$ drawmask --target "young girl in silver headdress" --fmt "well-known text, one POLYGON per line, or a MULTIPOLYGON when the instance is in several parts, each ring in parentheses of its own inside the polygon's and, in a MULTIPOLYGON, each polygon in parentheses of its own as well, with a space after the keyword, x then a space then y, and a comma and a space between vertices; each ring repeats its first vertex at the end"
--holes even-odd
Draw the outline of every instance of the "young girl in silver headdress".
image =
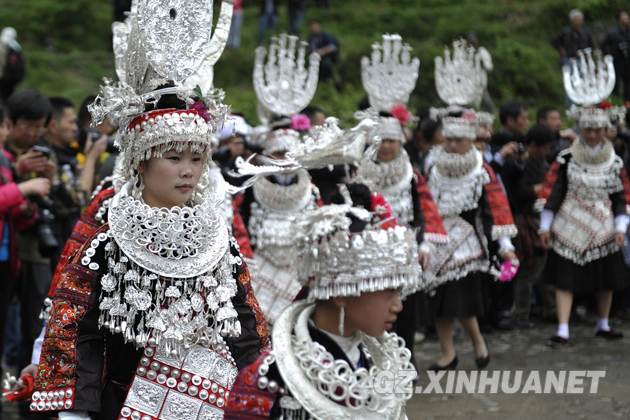
POLYGON ((392 379, 393 386, 412 381, 416 373, 410 362, 410 354, 399 337, 386 331, 391 329, 402 306, 400 295, 412 292, 418 285, 421 270, 417 258, 417 246, 414 232, 394 224, 392 220, 379 220, 375 215, 371 194, 363 184, 349 185, 351 194, 346 194, 345 202, 355 204, 332 204, 302 215, 294 224, 298 250, 298 279, 307 288, 305 299, 293 303, 282 312, 274 325, 272 336, 274 349, 264 354, 253 364, 241 372, 230 394, 225 419, 302 418, 325 419, 405 419, 405 402, 411 395, 411 389, 403 386, 405 393, 377 392, 373 382, 384 369, 401 376, 392 379))

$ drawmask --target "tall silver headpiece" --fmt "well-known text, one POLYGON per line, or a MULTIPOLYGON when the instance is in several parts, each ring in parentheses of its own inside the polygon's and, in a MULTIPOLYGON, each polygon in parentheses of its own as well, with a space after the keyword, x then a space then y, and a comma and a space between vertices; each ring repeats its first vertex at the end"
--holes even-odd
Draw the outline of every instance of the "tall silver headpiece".
MULTIPOLYGON (((448 104, 447 108, 431 109, 432 118, 442 117, 442 135, 447 138, 466 138, 472 140, 476 138, 479 117, 474 111, 464 108, 476 102, 483 93, 486 81, 485 74, 479 59, 475 55, 474 49, 468 46, 465 40, 461 39, 453 42, 453 49, 452 56, 450 49, 446 46, 444 59, 439 56, 435 58, 435 79, 436 89, 441 99, 448 104), (467 118, 449 116, 451 113, 467 113, 467 118)), ((483 118, 486 122, 489 118, 483 118)))
POLYGON ((357 296, 363 293, 403 287, 404 292, 412 292, 419 289, 422 270, 418 262, 417 255, 418 251, 415 232, 397 224, 392 220, 373 222, 374 215, 363 208, 353 207, 351 203, 342 205, 328 205, 302 215, 293 224, 298 250, 298 281, 309 289, 308 300, 326 300, 332 297, 347 296, 357 296), (351 221, 349 214, 367 223, 366 228, 359 232, 350 232, 351 221))
MULTIPOLYGON (((113 43, 118 83, 114 84, 106 80, 99 96, 90 109, 94 124, 99 124, 107 116, 119 129, 115 143, 125 154, 124 167, 133 168, 152 148, 173 142, 194 144, 197 149, 210 153, 212 137, 230 109, 221 103, 224 94, 220 91, 196 91, 182 84, 198 70, 202 63, 209 57, 214 61, 223 49, 223 30, 218 30, 212 37, 212 1, 192 0, 138 0, 133 3, 132 9, 124 23, 113 24, 113 43), (161 96, 173 94, 187 103, 190 108, 186 110, 151 111, 145 112, 146 108, 158 102, 161 96), (205 102, 204 111, 191 107, 197 98, 205 102), (158 89, 169 82, 175 86, 158 89)), ((223 27, 231 14, 233 1, 223 2, 219 21, 223 27)))
POLYGON ((453 51, 452 56, 448 47, 445 48, 445 54, 444 58, 439 56, 435 58, 435 83, 438 94, 443 101, 449 105, 468 106, 476 101, 485 88, 483 81, 483 69, 479 60, 475 57, 475 53, 473 48, 468 47, 465 40, 460 39, 453 42, 453 51))
POLYGON ((410 53, 412 49, 408 44, 402 44, 402 38, 397 34, 384 34, 382 44, 373 43, 371 58, 363 57, 361 61, 362 73, 362 83, 368 95, 370 105, 380 112, 389 112, 397 104, 407 104, 411 92, 415 89, 420 63, 418 58, 412 59, 410 53))
POLYGON ((309 104, 313 97, 317 88, 320 57, 317 53, 310 53, 309 58, 309 68, 305 68, 305 62, 307 43, 303 42, 298 43, 299 37, 283 34, 278 38, 272 37, 268 57, 265 47, 257 47, 253 78, 253 82, 259 104, 258 109, 259 118, 265 125, 271 115, 286 116, 292 116, 298 113, 309 104), (265 64, 265 56, 267 56, 267 61, 265 64))
POLYGON ((577 119, 580 128, 605 128, 610 126, 610 117, 614 115, 624 117, 626 108, 620 107, 612 107, 606 110, 595 107, 607 99, 614 89, 616 78, 612 55, 607 55, 603 58, 600 50, 595 51, 595 60, 591 49, 577 51, 578 57, 571 59, 571 66, 567 65, 563 66, 563 78, 565 90, 569 99, 582 107, 573 106, 566 112, 569 117, 577 119))

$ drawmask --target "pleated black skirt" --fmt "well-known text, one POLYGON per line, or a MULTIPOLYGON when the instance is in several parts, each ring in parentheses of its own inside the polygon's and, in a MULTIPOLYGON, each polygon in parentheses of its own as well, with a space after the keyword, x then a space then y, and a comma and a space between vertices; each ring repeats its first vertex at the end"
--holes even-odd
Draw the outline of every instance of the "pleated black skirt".
POLYGON ((618 251, 604 257, 583 265, 579 265, 570 260, 558 255, 554 250, 549 250, 547 261, 543 274, 543 278, 545 283, 553 285, 559 289, 571 291, 575 293, 587 292, 608 291, 622 290, 630 286, 630 282, 628 270, 625 264, 622 252, 618 251))
POLYGON ((488 296, 487 274, 482 272, 474 272, 458 280, 449 281, 441 285, 435 289, 435 294, 430 295, 429 300, 433 314, 437 318, 449 318, 454 317, 463 318, 475 316, 480 317, 484 315, 488 296))

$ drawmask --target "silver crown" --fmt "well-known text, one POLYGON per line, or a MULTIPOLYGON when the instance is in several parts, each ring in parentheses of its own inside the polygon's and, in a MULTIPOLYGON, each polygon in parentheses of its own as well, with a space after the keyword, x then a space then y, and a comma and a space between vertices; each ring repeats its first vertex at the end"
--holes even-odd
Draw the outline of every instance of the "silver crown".
POLYGON ((600 103, 606 100, 610 95, 615 87, 616 77, 612 55, 607 55, 603 58, 600 50, 595 51, 596 61, 593 59, 593 55, 591 49, 579 50, 577 59, 571 59, 571 68, 567 65, 563 66, 563 76, 565 91, 570 100, 583 106, 592 106, 600 103), (578 59, 580 64, 578 67, 578 59))
POLYGON ((479 60, 475 56, 474 49, 468 47, 466 41, 461 39, 453 42, 453 51, 452 56, 448 47, 445 47, 445 54, 444 59, 439 56, 435 58, 435 79, 436 89, 441 99, 449 105, 467 106, 475 102, 482 95, 485 88, 483 73, 484 71, 479 60))
POLYGON ((263 47, 257 47, 253 79, 254 87, 258 98, 259 106, 258 110, 259 118, 263 123, 267 122, 270 114, 289 116, 297 114, 311 102, 317 88, 320 57, 316 52, 309 55, 309 67, 305 69, 305 60, 307 43, 303 42, 298 43, 298 37, 283 34, 278 38, 272 37, 266 64, 264 59, 268 51, 263 47))
POLYGON ((182 86, 183 82, 197 71, 204 60, 216 61, 223 50, 226 38, 224 28, 231 20, 233 0, 223 2, 217 31, 212 37, 213 1, 165 0, 135 0, 125 22, 115 22, 112 27, 116 73, 120 82, 113 84, 107 80, 101 90, 100 98, 90 108, 94 123, 98 124, 108 116, 117 127, 124 127, 135 117, 143 113, 146 105, 157 102, 162 95, 174 94, 190 103, 195 94, 191 88, 182 86), (174 87, 156 90, 160 86, 171 81, 175 83, 174 87))
POLYGON ((233 12, 233 6, 234 0, 225 0, 221 2, 220 15, 217 21, 213 36, 207 49, 205 58, 198 70, 185 81, 184 85, 192 89, 199 85, 202 92, 208 91, 213 87, 214 66, 222 54, 226 45, 229 34, 233 12))
POLYGON ((373 43, 371 58, 363 57, 361 61, 362 71, 362 83, 368 95, 370 105, 378 111, 388 112, 398 103, 404 104, 408 102, 410 94, 415 88, 420 64, 420 60, 416 58, 411 59, 410 52, 412 48, 407 44, 402 44, 402 38, 397 34, 384 34, 382 44, 373 43))

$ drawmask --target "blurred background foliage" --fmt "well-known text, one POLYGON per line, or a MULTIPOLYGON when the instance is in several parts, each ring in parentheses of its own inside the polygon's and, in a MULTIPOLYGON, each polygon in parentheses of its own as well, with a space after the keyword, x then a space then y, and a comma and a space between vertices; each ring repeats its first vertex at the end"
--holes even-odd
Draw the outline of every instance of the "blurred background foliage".
MULTIPOLYGON (((345 122, 351 122, 359 101, 363 96, 360 73, 360 59, 371 52, 371 44, 380 40, 382 33, 399 33, 413 48, 413 55, 421 59, 420 75, 409 105, 412 110, 422 104, 441 105, 434 86, 434 57, 443 54, 444 45, 472 30, 493 56, 495 68, 489 75, 489 90, 496 105, 511 98, 518 98, 535 107, 545 104, 564 106, 564 94, 557 53, 549 43, 549 38, 568 23, 568 10, 579 7, 585 14, 585 25, 598 43, 606 28, 615 25, 615 13, 628 7, 628 2, 621 0, 401 0, 393 1, 371 0, 330 0, 330 9, 308 8, 301 35, 304 40, 308 37, 308 19, 319 18, 325 30, 337 37, 340 43, 341 61, 339 71, 343 81, 343 90, 339 93, 332 84, 320 84, 312 104, 322 106, 328 114, 335 115, 345 122)), ((27 60, 27 79, 19 88, 35 87, 47 95, 70 96, 78 105, 85 96, 97 93, 103 77, 115 77, 111 48, 111 25, 114 10, 107 0, 1 0, 0 5, 0 27, 11 26, 16 29, 27 60)), ((226 51, 215 67, 215 85, 225 90, 227 103, 244 114, 252 123, 256 123, 256 99, 251 81, 260 2, 245 0, 245 18, 242 30, 242 44, 239 49, 226 51)), ((286 6, 282 7, 276 34, 288 30, 286 6)))

